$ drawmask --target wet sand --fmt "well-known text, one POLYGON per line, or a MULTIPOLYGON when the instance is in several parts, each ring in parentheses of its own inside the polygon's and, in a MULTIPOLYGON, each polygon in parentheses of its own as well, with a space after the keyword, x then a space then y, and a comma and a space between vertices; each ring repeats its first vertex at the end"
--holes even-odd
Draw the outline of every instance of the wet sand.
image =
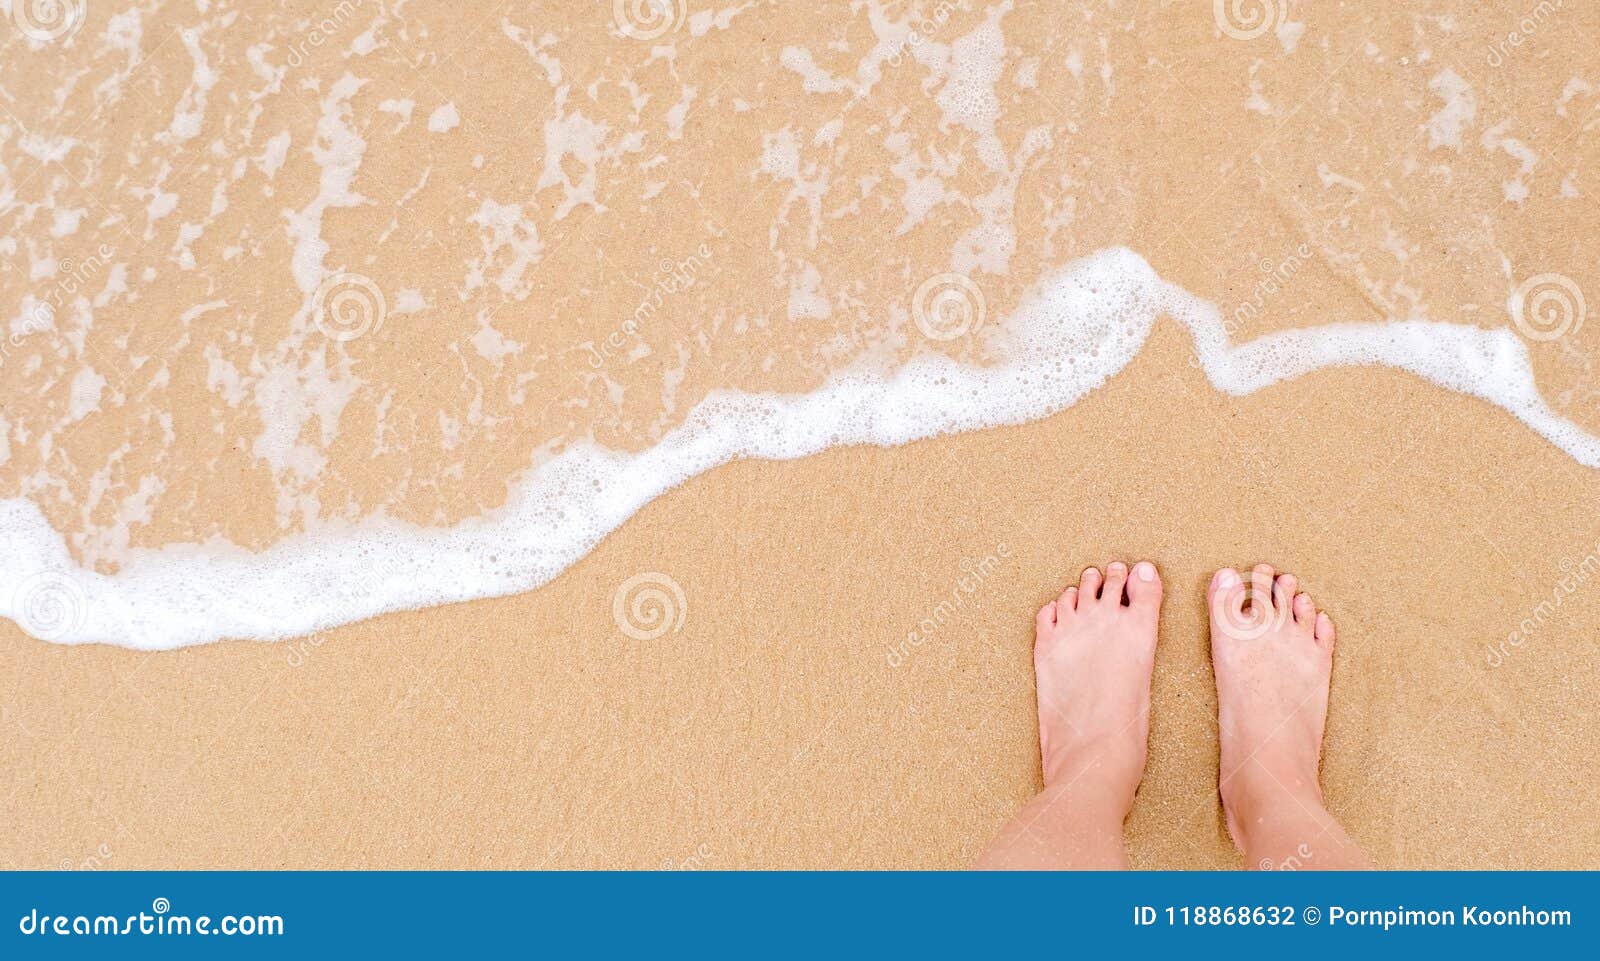
MULTIPOLYGON (((1150 765, 1127 831, 1136 867, 1238 867, 1215 797, 1217 746, 1202 590, 1211 569, 1265 560, 1296 573, 1340 627, 1323 780, 1329 807, 1383 867, 1600 867, 1597 647, 1600 630, 1600 473, 1580 466, 1500 410, 1390 369, 1328 370, 1238 399, 1215 391, 1191 362, 1185 334, 1165 322, 1126 371, 1075 407, 1041 422, 885 448, 843 448, 794 462, 727 464, 660 497, 549 585, 515 596, 394 614, 283 643, 228 642, 161 653, 46 644, 0 624, 0 818, 21 828, 0 846, 4 867, 962 867, 1039 785, 1030 654, 1032 613, 1088 563, 1152 558, 1168 583, 1154 686, 1150 765), (628 635, 613 608, 620 585, 640 574, 662 574, 682 591, 681 624, 650 640, 628 635)), ((1166 278, 1218 303, 1242 339, 1285 326, 1411 316, 1506 327, 1506 292, 1531 275, 1560 273, 1600 304, 1597 95, 1571 82, 1600 35, 1600 11, 1565 9, 1498 68, 1484 54, 1515 15, 1382 13, 1244 41, 1220 35, 1211 16, 1140 6, 1123 21, 1085 16, 1087 40, 1048 44, 1050 11, 1021 3, 1004 15, 1008 91, 1025 60, 1040 59, 1038 99, 1006 102, 1000 137, 1021 175, 1009 221, 1019 247, 1005 275, 974 268, 996 323, 1040 272, 1115 242, 1133 247, 1166 278), (1458 147, 1436 144, 1434 80, 1448 68, 1476 95, 1458 147), (1025 130, 1054 123, 1054 147, 1018 161, 1025 130), (1295 264, 1270 294, 1260 283, 1295 264)), ((379 458, 345 438, 380 434, 376 385, 397 391, 414 426, 466 410, 476 390, 520 375, 450 346, 473 336, 473 314, 452 315, 445 267, 477 255, 453 198, 423 193, 404 214, 438 243, 381 246, 363 267, 393 296, 416 270, 442 325, 388 323, 395 340, 356 340, 363 385, 328 456, 321 503, 387 507, 401 517, 451 520, 499 502, 546 424, 572 416, 618 446, 641 446, 714 385, 807 387, 827 364, 749 365, 741 350, 802 359, 872 315, 948 264, 951 244, 977 221, 971 205, 897 238, 899 211, 811 217, 799 180, 764 195, 742 166, 785 121, 811 137, 840 107, 805 99, 798 76, 761 80, 783 44, 806 44, 825 62, 828 19, 765 8, 692 46, 694 69, 752 50, 727 70, 754 113, 743 127, 726 91, 667 164, 679 181, 650 219, 614 195, 511 283, 494 321, 552 364, 576 369, 633 303, 658 254, 724 236, 705 281, 653 325, 653 358, 607 375, 651 390, 602 415, 559 406, 567 381, 549 377, 490 413, 508 419, 452 450, 429 428, 379 458), (698 307, 717 301, 756 311, 792 297, 798 258, 820 270, 840 309, 811 326, 777 313, 687 364, 673 404, 655 392, 671 347, 732 329, 698 307), (598 248, 625 267, 601 269, 586 252, 598 248), (703 174, 693 205, 678 188, 703 174)), ((8 405, 7 496, 64 458, 63 497, 46 508, 88 562, 107 541, 105 511, 76 510, 106 452, 139 430, 138 408, 172 409, 185 424, 167 459, 149 436, 128 457, 165 476, 174 501, 130 535, 137 546, 222 533, 246 545, 271 542, 285 502, 298 525, 312 488, 250 460, 251 414, 224 408, 207 384, 199 342, 172 356, 178 379, 158 390, 144 366, 115 370, 121 319, 173 315, 216 294, 209 280, 163 278, 138 305, 113 303, 95 325, 113 395, 46 456, 14 430, 60 414, 69 386, 7 363, 7 392, 40 390, 42 409, 8 405)), ((1556 339, 1528 341, 1546 398, 1569 419, 1600 430, 1600 323, 1593 316, 1556 339)), ((435 185, 471 177, 469 158, 508 94, 476 76, 525 53, 493 29, 451 93, 465 142, 439 148, 435 185)), ((335 251, 365 250, 415 177, 398 142, 371 149, 384 200, 328 220, 335 251)), ((973 156, 975 136, 941 130, 909 63, 871 106, 973 156)), ((225 284, 294 310, 281 243, 225 284)), ((289 166, 278 197, 240 201, 268 221, 315 194, 316 170, 289 166)), ((867 149, 889 137, 888 118, 837 161, 836 185, 892 165, 867 149)), ((483 175, 528 191, 530 213, 559 199, 508 163, 483 175)), ((163 127, 184 84, 140 88, 163 127)), ((364 117, 399 79, 387 75, 354 101, 364 117)), ((317 115, 282 105, 283 125, 305 134, 317 115)), ((982 24, 978 9, 949 24, 950 38, 982 24)), ((167 340, 128 320, 149 353, 167 340)), ((201 262, 223 258, 220 239, 196 248, 201 262)), ((988 181, 953 179, 971 200, 988 181)), ((179 191, 204 209, 209 185, 179 191)), ((888 355, 916 347, 885 335, 888 355)))

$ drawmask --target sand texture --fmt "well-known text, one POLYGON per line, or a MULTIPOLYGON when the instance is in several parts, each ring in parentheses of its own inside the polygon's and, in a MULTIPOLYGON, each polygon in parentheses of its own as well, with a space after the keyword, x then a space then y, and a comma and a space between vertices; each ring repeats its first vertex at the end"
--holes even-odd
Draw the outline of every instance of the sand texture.
MULTIPOLYGON (((0 495, 36 502, 83 568, 109 574, 130 551, 224 539, 253 550, 381 511, 408 524, 447 525, 500 507, 529 465, 579 439, 644 450, 714 389, 810 391, 853 362, 893 365, 929 349, 984 364, 981 336, 929 336, 913 304, 928 278, 965 277, 993 328, 1052 270, 1112 245, 1132 248, 1165 279, 1217 304, 1235 340, 1318 323, 1424 319, 1517 331, 1552 410, 1600 434, 1600 6, 1257 4, 1262 32, 1202 3, 826 3, 670 4, 661 34, 606 6, 370 3, 88 6, 84 23, 53 38, 0 27, 0 320, 17 316, 0 371, 0 495), (383 295, 382 321, 345 338, 309 322, 330 278, 354 275, 383 295), (1565 297, 1566 314, 1516 317, 1516 294, 1541 285, 1565 297)), ((377 617, 285 642, 233 640, 163 652, 51 644, 0 624, 0 865, 11 868, 546 867, 962 867, 1040 784, 1030 648, 1033 612, 1089 563, 1152 558, 1166 578, 1148 770, 1127 830, 1135 867, 1239 867, 1216 798, 1217 732, 1203 593, 1212 569, 1267 561, 1293 572, 1340 626, 1322 780, 1329 807, 1382 867, 1600 869, 1600 476, 1495 406, 1390 368, 1326 369, 1237 398, 1207 383, 1183 328, 1163 321, 1125 371, 1073 407, 1044 420, 883 448, 846 446, 794 461, 728 463, 660 496, 549 584, 523 593, 377 617), (625 588, 663 586, 667 620, 641 628, 625 588)))

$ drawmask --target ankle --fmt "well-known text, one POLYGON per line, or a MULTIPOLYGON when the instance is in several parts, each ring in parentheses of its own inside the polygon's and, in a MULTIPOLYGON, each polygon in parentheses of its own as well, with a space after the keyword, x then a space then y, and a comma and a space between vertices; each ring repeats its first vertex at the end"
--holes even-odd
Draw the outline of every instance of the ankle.
POLYGON ((1314 772, 1292 775, 1285 773, 1274 775, 1262 768, 1255 771, 1241 771, 1221 784, 1220 791, 1224 808, 1234 824, 1242 833, 1249 834, 1254 826, 1275 824, 1290 820, 1303 821, 1308 814, 1319 819, 1326 816, 1319 782, 1314 772))
POLYGON ((1111 762, 1103 756, 1074 753, 1062 754, 1046 760, 1043 771, 1045 786, 1044 793, 1058 797, 1082 809, 1099 813, 1106 820, 1120 826, 1130 812, 1142 771, 1128 771, 1124 765, 1111 762))

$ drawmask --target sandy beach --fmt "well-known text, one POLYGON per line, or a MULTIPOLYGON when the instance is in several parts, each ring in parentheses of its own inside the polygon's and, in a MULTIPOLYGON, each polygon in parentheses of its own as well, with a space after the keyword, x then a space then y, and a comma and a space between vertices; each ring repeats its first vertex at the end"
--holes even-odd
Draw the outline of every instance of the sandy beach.
MULTIPOLYGON (((0 495, 34 501, 83 569, 109 575, 133 551, 224 539, 251 551, 373 514, 439 527, 499 509, 529 465, 581 437, 627 452, 647 449, 715 389, 808 392, 852 363, 892 365, 929 349, 983 365, 984 338, 919 335, 914 294, 927 279, 956 274, 977 289, 983 328, 1002 327, 1044 276, 1108 246, 1133 249, 1165 280, 1217 305, 1234 341, 1327 323, 1424 320, 1514 331, 1552 411, 1600 434, 1600 75, 1600 10, 1569 4, 1498 13, 1462 3, 1360 13, 1266 3, 1261 32, 1206 5, 888 4, 684 8, 660 35, 596 9, 424 11, 374 3, 280 14, 145 5, 135 30, 97 7, 69 37, 7 40, 1 67, 5 310, 36 317, 68 261, 111 247, 85 283, 4 358, 0 495), (332 272, 357 272, 384 295, 380 324, 350 339, 319 338, 306 313, 332 272), (1570 309, 1553 327, 1512 307, 1550 276, 1570 309)), ((0 816, 19 827, 0 846, 6 868, 961 868, 1041 784, 1030 649, 1033 612, 1089 563, 1152 558, 1167 582, 1154 684, 1149 766, 1127 830, 1136 868, 1237 868, 1216 795, 1217 731, 1203 589, 1214 568, 1265 561, 1295 572, 1340 626, 1322 776, 1328 807, 1383 868, 1598 868, 1600 475, 1496 405, 1391 367, 1333 367, 1237 397, 1210 384, 1183 326, 1159 321, 1126 369, 1070 408, 1029 424, 714 468, 657 497, 550 582, 528 592, 392 613, 284 641, 227 640, 163 651, 50 643, 0 621, 0 816), (627 585, 644 583, 664 609, 629 609, 627 585)))

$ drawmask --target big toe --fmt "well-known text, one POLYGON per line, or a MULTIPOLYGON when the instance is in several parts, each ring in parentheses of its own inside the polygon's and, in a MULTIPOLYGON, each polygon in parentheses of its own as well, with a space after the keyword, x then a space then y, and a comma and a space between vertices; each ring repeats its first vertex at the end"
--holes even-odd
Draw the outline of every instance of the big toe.
POLYGON ((1242 579, 1239 572, 1233 568, 1229 567, 1217 570, 1210 581, 1207 594, 1208 600, 1216 600, 1220 595, 1224 597, 1239 590, 1242 584, 1242 579))
POLYGON ((1208 609, 1213 643, 1222 638, 1230 638, 1248 628, 1252 618, 1245 608, 1247 594, 1241 574, 1233 568, 1222 568, 1215 573, 1208 589, 1208 609))
POLYGON ((1157 569, 1154 564, 1148 561, 1140 561, 1133 568, 1125 590, 1132 608, 1151 614, 1158 613, 1163 591, 1163 586, 1157 569))

